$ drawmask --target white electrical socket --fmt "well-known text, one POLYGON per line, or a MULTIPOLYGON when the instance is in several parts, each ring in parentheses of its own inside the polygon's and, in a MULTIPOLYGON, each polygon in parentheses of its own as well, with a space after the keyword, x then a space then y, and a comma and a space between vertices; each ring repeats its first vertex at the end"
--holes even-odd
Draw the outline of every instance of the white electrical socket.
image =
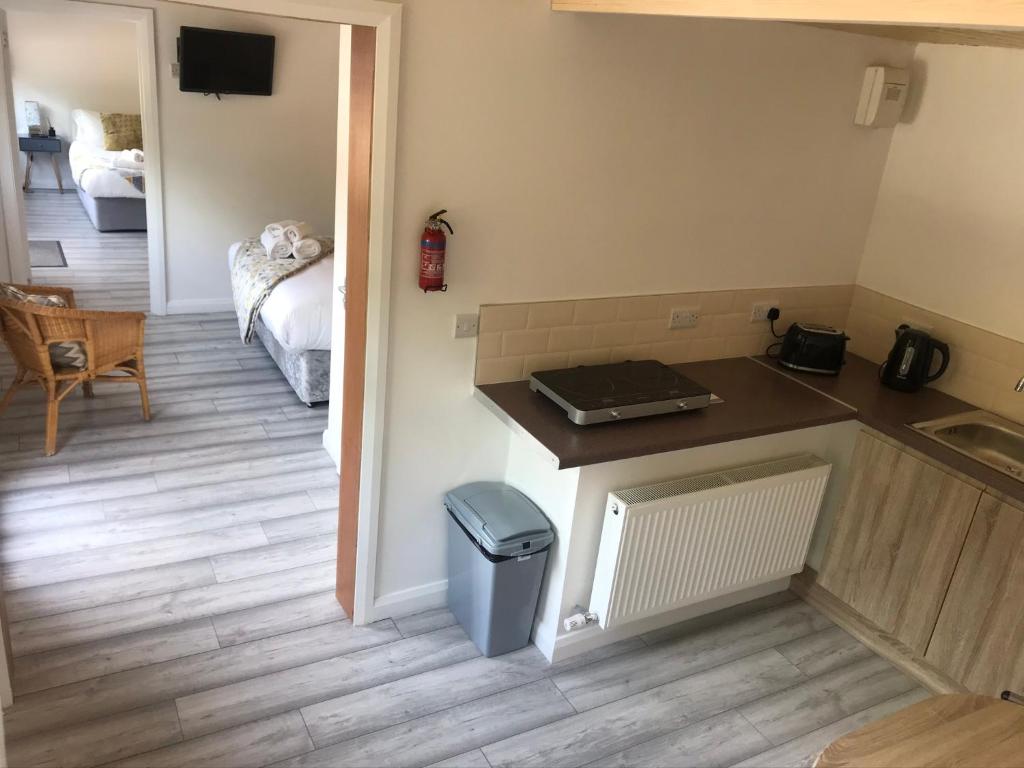
POLYGON ((750 323, 759 322, 768 320, 768 314, 770 309, 779 305, 776 303, 770 302, 768 303, 758 303, 753 305, 751 310, 750 323))
POLYGON ((676 308, 671 310, 669 321, 669 329, 674 330, 690 328, 696 327, 699 323, 700 316, 699 311, 695 308, 676 308))
POLYGON ((455 322, 454 338, 471 338, 478 336, 479 315, 475 314, 457 314, 455 322))

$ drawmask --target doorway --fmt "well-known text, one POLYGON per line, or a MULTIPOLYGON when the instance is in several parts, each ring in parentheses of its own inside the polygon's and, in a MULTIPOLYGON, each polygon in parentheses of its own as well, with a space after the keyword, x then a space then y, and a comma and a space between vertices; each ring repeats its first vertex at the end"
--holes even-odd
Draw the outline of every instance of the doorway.
POLYGON ((0 132, 12 148, 13 175, 4 179, 3 186, 10 277, 14 282, 66 285, 75 288, 80 306, 87 308, 118 308, 163 314, 166 310, 162 194, 152 10, 64 0, 2 0, 6 41, 2 73, 8 90, 0 132))
MULTIPOLYGON (((346 239, 348 270, 348 316, 357 333, 346 330, 346 360, 357 361, 359 376, 345 377, 346 414, 341 434, 343 464, 351 480, 349 495, 342 495, 339 513, 347 553, 339 563, 334 592, 357 625, 373 620, 373 564, 375 553, 376 504, 379 493, 380 459, 387 352, 387 290, 390 272, 390 219, 393 190, 399 7, 386 3, 357 2, 353 11, 337 8, 315 13, 319 20, 343 23, 347 20, 377 24, 377 28, 363 27, 360 66, 353 65, 353 74, 362 72, 362 96, 352 102, 362 104, 361 141, 352 143, 347 179, 339 179, 357 203, 350 206, 346 239)), ((190 487, 200 481, 188 471, 167 470, 175 473, 159 478, 155 487, 147 488, 148 480, 133 490, 148 503, 172 503, 181 492, 172 486, 190 487)), ((196 571, 194 589, 197 597, 206 595, 208 576, 196 571)), ((92 514, 106 502, 93 498, 77 509, 83 515, 92 514)), ((251 499, 252 486, 246 480, 235 487, 241 503, 251 499)), ((229 0, 196 4, 245 10, 229 0)), ((219 399, 212 404, 217 413, 230 413, 231 404, 219 399)), ((294 16, 293 3, 281 0, 281 15, 294 16)), ((191 398, 181 398, 177 404, 183 412, 194 406, 191 398)), ((90 493, 106 481, 102 478, 88 479, 90 493)), ((182 589, 176 565, 171 579, 182 589)), ((130 474, 122 491, 138 479, 130 474)), ((10 152, 5 171, 14 169, 10 152)), ((167 328, 168 335, 189 330, 167 328)), ((26 223, 23 213, 13 229, 26 223)), ((268 579, 268 584, 280 583, 276 577, 268 579)), ((224 583, 237 581, 229 576, 224 583)), ((260 642, 250 636, 247 642, 260 642)))

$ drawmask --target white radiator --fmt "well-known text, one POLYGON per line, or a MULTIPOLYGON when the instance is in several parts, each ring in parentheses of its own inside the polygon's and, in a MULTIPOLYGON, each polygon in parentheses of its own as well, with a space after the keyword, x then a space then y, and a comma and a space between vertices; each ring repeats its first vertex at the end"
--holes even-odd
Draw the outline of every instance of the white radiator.
POLYGON ((654 485, 609 493, 590 607, 604 629, 765 583, 802 571, 831 466, 810 453, 768 462, 689 477, 654 485))

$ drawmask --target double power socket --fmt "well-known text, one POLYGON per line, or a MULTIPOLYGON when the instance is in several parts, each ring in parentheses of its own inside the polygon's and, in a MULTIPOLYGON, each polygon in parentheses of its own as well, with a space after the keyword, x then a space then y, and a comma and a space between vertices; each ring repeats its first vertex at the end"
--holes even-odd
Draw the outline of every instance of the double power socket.
MULTIPOLYGON (((669 330, 677 330, 698 327, 700 320, 699 308, 676 308, 671 310, 669 320, 669 330)), ((759 303, 752 305, 750 323, 763 322, 768 321, 768 312, 778 303, 759 303)))

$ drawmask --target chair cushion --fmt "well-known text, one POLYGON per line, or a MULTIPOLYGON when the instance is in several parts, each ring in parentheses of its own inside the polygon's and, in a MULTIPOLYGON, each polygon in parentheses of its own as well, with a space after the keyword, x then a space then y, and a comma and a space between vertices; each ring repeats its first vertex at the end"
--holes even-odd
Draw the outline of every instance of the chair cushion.
POLYGON ((12 285, 0 283, 0 297, 7 300, 25 302, 41 306, 58 307, 67 307, 65 300, 58 295, 31 294, 21 290, 12 285))
POLYGON ((88 367, 88 361, 84 344, 80 342, 64 342, 51 344, 48 349, 53 369, 66 368, 84 370, 88 367))
MULTIPOLYGON (((51 344, 48 349, 53 369, 64 368, 83 370, 88 367, 85 345, 77 341, 71 341, 51 344)), ((12 301, 24 302, 41 306, 66 308, 67 304, 63 297, 55 295, 31 294, 7 284, 0 283, 0 298, 12 301)))
POLYGON ((138 150, 143 149, 141 118, 140 114, 110 113, 101 113, 100 117, 103 129, 104 147, 107 151, 138 150))

